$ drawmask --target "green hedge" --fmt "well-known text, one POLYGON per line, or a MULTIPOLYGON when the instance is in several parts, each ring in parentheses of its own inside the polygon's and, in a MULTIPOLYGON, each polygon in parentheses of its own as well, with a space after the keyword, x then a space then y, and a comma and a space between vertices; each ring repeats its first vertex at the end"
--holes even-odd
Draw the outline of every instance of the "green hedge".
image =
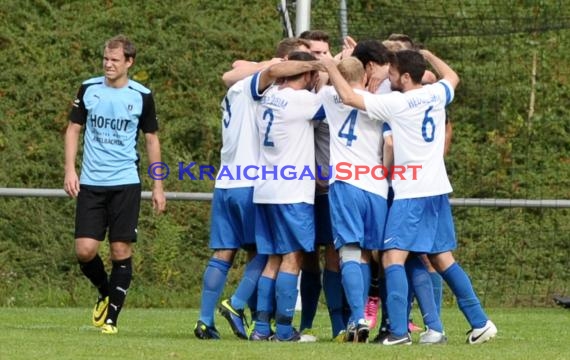
MULTIPOLYGON (((129 35, 140 48, 132 76, 155 91, 164 161, 175 168, 178 162, 218 166, 220 145, 220 102, 225 91, 220 76, 237 57, 258 60, 269 58, 283 33, 275 1, 169 1, 165 2, 123 1, 4 1, 0 5, 0 152, 0 187, 61 188, 63 180, 63 136, 71 103, 81 81, 101 72, 102 43, 117 32, 129 35)), ((569 54, 562 45, 570 42, 568 29, 514 35, 490 34, 486 28, 485 36, 430 36, 398 14, 407 2, 394 1, 381 12, 374 11, 381 1, 350 2, 352 26, 363 25, 371 32, 358 34, 361 39, 397 29, 418 38, 455 67, 463 78, 450 113, 454 126, 454 143, 447 163, 457 197, 542 198, 570 198, 570 127, 568 106, 569 54), (528 121, 533 55, 537 56, 536 102, 534 116, 528 121), (373 13, 389 20, 385 29, 376 30, 381 22, 366 25, 373 13)), ((498 209, 459 209, 455 210, 460 246, 458 257, 470 272, 478 289, 487 303, 512 305, 549 304, 551 293, 569 291, 568 264, 570 253, 568 210, 498 209)), ((80 274, 73 255, 73 229, 74 201, 67 199, 0 199, 0 306, 54 306, 85 305, 93 296, 93 290, 80 274)), ((209 202, 169 202, 167 215, 154 217, 148 202, 143 203, 139 238, 135 258, 135 277, 129 303, 136 306, 197 306, 202 270, 208 257, 209 202)), ((338 8, 314 0, 314 24, 334 34, 338 34, 338 8)), ((214 185, 211 181, 180 181, 174 175, 164 182, 167 191, 209 192, 214 185)), ((450 24, 457 19, 434 5, 432 16, 442 15, 450 24)), ((151 184, 144 171, 148 161, 143 157, 142 167, 145 190, 151 184)), ((234 286, 240 273, 232 272, 228 289, 234 286)), ((509 17, 508 9, 498 8, 497 17, 509 17)), ((240 257, 235 267, 242 268, 244 259, 240 257)), ((557 16, 565 20, 564 7, 557 16)))

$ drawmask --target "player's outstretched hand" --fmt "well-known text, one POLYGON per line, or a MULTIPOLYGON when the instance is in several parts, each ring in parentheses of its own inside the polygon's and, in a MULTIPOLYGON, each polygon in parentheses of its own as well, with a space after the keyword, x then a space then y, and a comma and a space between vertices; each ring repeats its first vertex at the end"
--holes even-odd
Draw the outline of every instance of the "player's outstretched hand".
POLYGON ((356 41, 351 37, 350 36, 346 36, 343 41, 342 51, 335 55, 334 59, 337 60, 341 60, 350 57, 356 45, 356 41))

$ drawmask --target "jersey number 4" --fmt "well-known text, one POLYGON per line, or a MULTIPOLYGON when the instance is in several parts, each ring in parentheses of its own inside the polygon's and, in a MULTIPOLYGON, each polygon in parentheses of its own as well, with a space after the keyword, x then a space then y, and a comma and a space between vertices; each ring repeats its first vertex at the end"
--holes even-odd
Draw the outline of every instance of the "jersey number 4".
POLYGON ((346 146, 350 147, 352 145, 352 141, 357 139, 357 135, 354 135, 354 130, 357 120, 358 110, 354 109, 349 114, 338 133, 339 138, 347 138, 346 146), (348 127, 347 132, 344 132, 347 127, 348 127))

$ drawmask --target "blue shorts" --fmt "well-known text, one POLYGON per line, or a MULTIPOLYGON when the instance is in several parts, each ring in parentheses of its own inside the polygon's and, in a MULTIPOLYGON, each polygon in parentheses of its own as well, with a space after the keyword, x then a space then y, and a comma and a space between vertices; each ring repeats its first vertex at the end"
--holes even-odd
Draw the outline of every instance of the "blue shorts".
POLYGON ((435 196, 409 199, 395 200, 389 212, 386 227, 384 242, 383 246, 384 250, 393 249, 407 250, 413 252, 434 254, 454 250, 457 246, 451 209, 448 194, 435 196))
POLYGON ((315 245, 326 245, 333 244, 332 228, 329 203, 328 193, 315 196, 314 210, 315 214, 315 245))
POLYGON ((361 189, 341 181, 335 181, 330 187, 329 194, 330 208, 332 223, 335 249, 339 249, 342 245, 358 243, 361 248, 370 250, 381 249, 387 213, 387 204, 386 199, 381 196, 361 189))
POLYGON ((309 252, 314 251, 314 241, 315 237, 314 224, 314 210, 312 204, 302 203, 297 203, 293 204, 255 204, 256 213, 255 236, 258 253, 268 255, 281 255, 299 251, 309 252))
POLYGON ((214 191, 211 209, 210 242, 209 245, 211 249, 236 249, 243 248, 248 250, 255 248, 255 223, 254 219, 255 213, 255 209, 253 203, 253 187, 236 188, 226 189, 216 188, 214 191))

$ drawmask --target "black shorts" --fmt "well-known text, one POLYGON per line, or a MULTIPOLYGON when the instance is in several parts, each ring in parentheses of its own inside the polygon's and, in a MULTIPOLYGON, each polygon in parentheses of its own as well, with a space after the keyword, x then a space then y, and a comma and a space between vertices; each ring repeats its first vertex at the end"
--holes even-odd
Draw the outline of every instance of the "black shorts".
POLYGON ((130 185, 112 186, 102 186, 80 185, 80 191, 77 199, 75 225, 75 238, 80 238, 84 237, 91 238, 101 241, 105 239, 107 229, 110 231, 108 237, 110 242, 117 241, 125 241, 136 242, 137 236, 137 227, 140 207, 141 195, 141 184, 128 184, 130 185))

